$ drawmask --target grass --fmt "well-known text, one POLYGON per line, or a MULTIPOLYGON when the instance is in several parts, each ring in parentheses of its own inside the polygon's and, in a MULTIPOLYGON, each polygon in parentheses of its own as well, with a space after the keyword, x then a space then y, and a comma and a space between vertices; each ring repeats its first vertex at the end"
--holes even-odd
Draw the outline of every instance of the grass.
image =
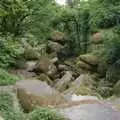
POLYGON ((35 109, 34 111, 29 114, 28 119, 29 120, 67 120, 59 114, 58 115, 56 111, 49 108, 40 108, 42 107, 35 109))

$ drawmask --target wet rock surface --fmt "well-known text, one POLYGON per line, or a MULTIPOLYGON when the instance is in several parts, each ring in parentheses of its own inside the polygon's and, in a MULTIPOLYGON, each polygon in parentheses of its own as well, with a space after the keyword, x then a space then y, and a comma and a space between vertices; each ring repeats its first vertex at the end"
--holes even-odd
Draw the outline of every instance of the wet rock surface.
POLYGON ((71 120, 120 120, 120 112, 119 112, 115 110, 110 106, 106 104, 98 103, 91 104, 91 103, 89 104, 84 104, 68 108, 65 108, 62 112, 65 116, 71 120))

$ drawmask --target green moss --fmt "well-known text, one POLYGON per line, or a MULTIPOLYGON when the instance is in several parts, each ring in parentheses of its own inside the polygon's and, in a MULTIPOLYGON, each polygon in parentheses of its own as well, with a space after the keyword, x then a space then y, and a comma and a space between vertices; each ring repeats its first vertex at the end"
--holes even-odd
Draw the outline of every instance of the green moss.
POLYGON ((76 94, 79 95, 92 95, 93 93, 92 89, 87 86, 83 85, 82 85, 76 90, 76 94))

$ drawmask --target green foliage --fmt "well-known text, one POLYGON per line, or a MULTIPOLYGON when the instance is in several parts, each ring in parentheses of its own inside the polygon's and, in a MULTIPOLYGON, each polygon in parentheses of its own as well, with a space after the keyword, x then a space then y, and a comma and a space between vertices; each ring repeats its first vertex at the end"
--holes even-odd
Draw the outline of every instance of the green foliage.
POLYGON ((18 79, 19 81, 19 77, 16 76, 8 73, 8 72, 2 69, 0 69, 0 85, 8 85, 15 84, 18 79))
POLYGON ((48 108, 39 108, 35 110, 29 114, 28 119, 29 120, 65 120, 65 118, 58 114, 54 111, 48 108))
POLYGON ((27 26, 27 27, 31 33, 33 33, 38 39, 39 43, 43 42, 44 40, 44 43, 49 36, 52 30, 52 22, 56 16, 56 14, 55 14, 58 10, 58 6, 57 8, 53 0, 31 0, 29 4, 29 6, 32 10, 32 14, 31 14, 29 19, 30 21, 27 26))
POLYGON ((12 66, 12 67, 15 66, 16 62, 16 59, 20 58, 24 50, 24 49, 18 40, 18 39, 13 38, 13 37, 9 35, 5 37, 1 37, 0 40, 0 67, 4 68, 12 66))
POLYGON ((90 28, 89 21, 89 13, 88 9, 84 9, 80 7, 81 8, 71 8, 67 7, 69 8, 64 9, 61 11, 62 13, 60 17, 56 19, 60 19, 58 20, 54 20, 57 22, 57 26, 60 26, 64 29, 60 29, 64 32, 65 32, 67 37, 66 38, 66 47, 67 51, 69 51, 71 53, 75 54, 86 53, 88 44, 89 42, 89 32, 90 28))
POLYGON ((22 114, 22 112, 15 109, 15 102, 17 101, 14 101, 13 96, 11 93, 1 91, 0 94, 0 114, 4 119, 5 120, 26 120, 24 118, 24 114, 22 114))
POLYGON ((119 25, 120 21, 120 1, 115 0, 117 1, 100 0, 91 0, 93 1, 89 1, 89 8, 91 12, 90 11, 91 19, 91 24, 92 22, 93 26, 96 26, 100 28, 108 28, 113 27, 117 25, 119 25))
POLYGON ((25 29, 25 25, 24 27, 26 20, 26 19, 29 15, 30 10, 29 9, 27 5, 27 2, 30 2, 27 0, 1 0, 0 3, 0 31, 4 33, 4 34, 9 33, 11 33, 15 35, 16 37, 16 35, 20 35, 23 31, 23 26, 25 29))

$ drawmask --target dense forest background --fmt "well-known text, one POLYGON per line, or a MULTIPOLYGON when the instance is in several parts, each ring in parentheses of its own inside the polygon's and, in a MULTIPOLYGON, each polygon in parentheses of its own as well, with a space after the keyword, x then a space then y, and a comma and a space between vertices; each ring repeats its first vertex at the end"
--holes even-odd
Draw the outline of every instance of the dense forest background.
MULTIPOLYGON (((96 83, 96 87, 92 88, 92 94, 95 90, 95 95, 98 94, 102 97, 105 98, 111 97, 113 95, 120 96, 120 48, 120 0, 90 0, 86 1, 82 0, 67 0, 66 5, 62 6, 58 4, 53 0, 0 0, 0 85, 10 85, 15 83, 21 77, 16 75, 11 74, 11 70, 24 69, 24 65, 27 60, 33 60, 40 59, 40 56, 48 56, 52 57, 56 55, 50 54, 55 51, 60 63, 69 65, 75 69, 79 70, 80 67, 85 68, 83 64, 80 60, 82 55, 88 55, 88 59, 93 60, 92 65, 96 65, 98 67, 97 71, 95 66, 88 72, 92 73, 99 73, 99 79, 96 83), (94 57, 92 59, 90 56, 91 54, 99 58, 99 63, 100 64, 95 64, 94 57), (55 44, 50 42, 51 41, 58 42, 60 45, 55 44), (69 60, 73 62, 67 63, 66 64, 66 60, 69 60)), ((20 120, 18 118, 14 120, 20 120)), ((37 114, 38 111, 34 113, 37 114)), ((37 120, 37 115, 35 117, 37 120)), ((48 120, 53 120, 52 118, 48 120)), ((46 118, 42 120, 47 120, 46 118)), ((12 118, 9 120, 13 120, 12 118)))

